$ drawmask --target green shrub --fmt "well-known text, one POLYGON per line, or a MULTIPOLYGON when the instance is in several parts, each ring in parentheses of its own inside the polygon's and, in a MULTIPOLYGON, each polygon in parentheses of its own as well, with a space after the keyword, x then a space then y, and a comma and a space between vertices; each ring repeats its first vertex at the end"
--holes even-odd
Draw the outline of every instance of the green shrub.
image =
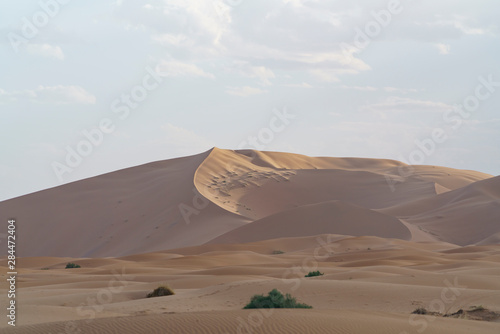
POLYGON ((68 263, 65 268, 65 269, 76 268, 81 268, 81 266, 77 264, 73 263, 68 263))
POLYGON ((315 272, 310 272, 306 275, 304 276, 306 277, 310 277, 321 276, 325 274, 323 273, 322 273, 319 271, 313 271, 315 272))
POLYGON ((274 255, 283 254, 286 252, 279 250, 274 250, 272 253, 274 255))
POLYGON ((297 303, 296 299, 287 294, 284 297, 281 292, 276 289, 274 289, 268 293, 268 296, 260 295, 254 295, 251 299, 250 303, 245 306, 244 309, 272 308, 298 308, 309 309, 313 307, 306 304, 301 303, 297 303))
POLYGON ((161 286, 157 288, 152 292, 147 295, 147 298, 156 297, 166 296, 173 295, 175 294, 173 290, 170 287, 166 286, 161 286))

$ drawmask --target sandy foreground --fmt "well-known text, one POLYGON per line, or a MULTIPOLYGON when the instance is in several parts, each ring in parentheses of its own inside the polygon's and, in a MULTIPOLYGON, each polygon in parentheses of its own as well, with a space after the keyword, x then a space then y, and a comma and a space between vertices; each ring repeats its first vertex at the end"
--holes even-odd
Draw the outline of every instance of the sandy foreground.
MULTIPOLYGON (((0 324, 0 333, 396 333, 500 333, 500 319, 486 312, 500 312, 500 177, 481 173, 434 166, 409 166, 393 160, 346 158, 315 158, 285 153, 214 149, 195 156, 157 162, 107 174, 1 202, 0 212, 4 221, 15 216, 17 227, 17 327, 11 328, 5 318, 0 324), (266 294, 275 287, 314 309, 242 310, 254 294, 266 294), (176 292, 174 296, 146 298, 147 293, 166 283, 176 292), (411 314, 419 307, 442 315, 465 311, 457 317, 411 314), (324 276, 305 278, 307 272, 320 270, 324 276), (81 265, 80 269, 64 269, 68 261, 81 265)), ((2 291, 7 290, 6 259, 2 258, 0 269, 2 291)), ((7 305, 7 293, 1 293, 0 304, 7 305)))
POLYGON ((86 259, 26 258, 19 260, 23 273, 19 275, 18 322, 16 329, 6 328, 6 321, 2 323, 1 333, 500 333, 500 322, 495 322, 416 315, 410 313, 419 307, 443 313, 450 313, 480 305, 491 310, 500 311, 500 245, 463 247, 433 242, 420 243, 374 237, 351 237, 336 235, 320 235, 312 237, 287 238, 232 245, 210 245, 117 258, 86 259), (301 302, 314 306, 312 310, 242 310, 253 294, 266 293, 274 288, 293 295, 301 302), (175 290, 175 296, 145 298, 146 294, 161 284, 167 284, 175 290), (82 269, 63 269, 68 260, 80 264, 82 269), (302 277, 313 270, 320 270, 325 276, 309 278, 302 277), (272 254, 279 250, 284 254, 272 254))

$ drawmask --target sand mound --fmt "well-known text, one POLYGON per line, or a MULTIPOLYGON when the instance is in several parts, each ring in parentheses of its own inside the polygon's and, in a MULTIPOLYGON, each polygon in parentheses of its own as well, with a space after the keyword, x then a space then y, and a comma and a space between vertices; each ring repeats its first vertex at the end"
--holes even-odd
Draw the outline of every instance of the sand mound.
POLYGON ((404 239, 409 239, 411 235, 410 231, 397 219, 371 210, 338 201, 334 201, 304 206, 275 214, 236 229, 210 241, 211 244, 224 243, 233 243, 252 242, 261 240, 288 237, 293 237, 322 234, 340 234, 357 236, 364 235, 404 239))

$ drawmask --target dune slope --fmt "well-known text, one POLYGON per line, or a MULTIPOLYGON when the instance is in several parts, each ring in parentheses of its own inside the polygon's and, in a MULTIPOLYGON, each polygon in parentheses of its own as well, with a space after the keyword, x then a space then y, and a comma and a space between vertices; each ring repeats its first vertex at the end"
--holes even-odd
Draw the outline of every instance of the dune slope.
POLYGON ((194 156, 152 163, 115 172, 72 183, 9 200, 0 203, 0 212, 7 218, 14 217, 17 221, 17 232, 22 239, 18 247, 18 256, 118 256, 204 243, 216 236, 248 222, 245 218, 226 211, 199 196, 193 183, 194 174, 197 168, 210 152, 194 156), (182 204, 184 211, 179 210, 182 204))

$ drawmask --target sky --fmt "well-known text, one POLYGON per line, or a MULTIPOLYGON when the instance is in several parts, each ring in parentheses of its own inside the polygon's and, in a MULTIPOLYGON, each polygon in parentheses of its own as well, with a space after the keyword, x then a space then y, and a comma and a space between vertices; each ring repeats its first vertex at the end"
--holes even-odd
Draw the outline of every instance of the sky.
POLYGON ((213 147, 291 152, 315 156, 385 158, 413 164, 439 165, 500 175, 500 49, 499 26, 500 8, 497 1, 427 0, 350 1, 318 0, 99 0, 2 1, 0 13, 0 171, 0 201, 101 174, 150 162, 201 153, 213 147))

